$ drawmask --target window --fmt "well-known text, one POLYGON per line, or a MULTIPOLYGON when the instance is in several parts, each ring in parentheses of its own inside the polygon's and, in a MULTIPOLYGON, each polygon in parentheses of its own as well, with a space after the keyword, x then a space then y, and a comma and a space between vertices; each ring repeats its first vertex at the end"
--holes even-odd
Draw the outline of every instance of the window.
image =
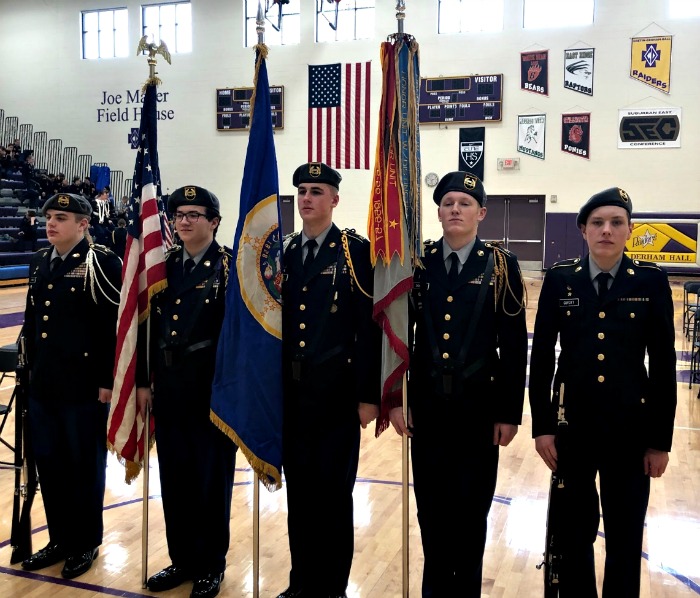
POLYGON ((149 42, 159 44, 161 40, 165 42, 170 53, 187 53, 192 51, 192 33, 191 2, 176 2, 153 5, 143 5, 142 10, 142 34, 147 36, 149 42))
POLYGON ((524 13, 523 28, 528 29, 534 29, 591 25, 594 21, 594 14, 595 0, 524 0, 524 13))
POLYGON ((125 57, 129 55, 128 42, 128 12, 126 8, 112 9, 89 11, 81 12, 82 30, 82 59, 96 59, 120 57, 125 57))
MULTIPOLYGON (((300 6, 301 0, 283 0, 279 2, 275 0, 265 0, 261 4, 265 13, 265 23, 264 41, 267 46, 280 45, 291 45, 300 43, 300 6), (280 18, 280 11, 283 16, 280 18)), ((258 0, 245 0, 246 20, 246 47, 251 47, 257 44, 256 20, 258 5, 258 0)))
POLYGON ((700 17, 700 1, 696 0, 669 0, 669 14, 670 18, 685 18, 700 17))
POLYGON ((503 31, 504 5, 503 0, 439 0, 438 9, 439 13, 438 24, 438 33, 442 34, 449 33, 465 33, 503 31))
POLYGON ((343 0, 342 4, 340 0, 316 0, 316 42, 344 41, 362 39, 369 39, 374 37, 375 11, 375 0, 343 0))

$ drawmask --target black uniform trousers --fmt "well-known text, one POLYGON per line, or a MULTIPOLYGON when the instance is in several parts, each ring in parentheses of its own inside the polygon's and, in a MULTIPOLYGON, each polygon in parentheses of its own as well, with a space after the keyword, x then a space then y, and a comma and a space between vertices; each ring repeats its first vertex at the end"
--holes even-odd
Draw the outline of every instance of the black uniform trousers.
POLYGON ((359 462, 360 434, 359 418, 356 410, 329 418, 327 413, 319 409, 307 410, 296 408, 286 411, 284 435, 284 463, 288 508, 288 530, 291 558, 290 587, 302 589, 312 597, 336 593, 341 596, 346 590, 354 553, 353 492, 359 462))
POLYGON ((51 543, 59 544, 70 554, 80 554, 101 545, 103 533, 103 504, 105 489, 105 473, 107 453, 106 434, 109 405, 98 401, 96 392, 94 401, 70 403, 61 401, 39 400, 30 395, 28 412, 32 441, 51 543))
POLYGON ((640 589, 641 559, 644 523, 650 489, 650 479, 643 469, 644 448, 626 445, 624 435, 621 441, 581 439, 572 438, 567 450, 567 471, 563 510, 570 515, 563 521, 560 593, 561 598, 596 598, 597 594, 593 544, 599 531, 600 515, 599 503, 602 508, 605 543, 605 558, 603 598, 639 597, 640 589), (599 475, 600 497, 596 485, 596 475, 599 475))
MULTIPOLYGON (((193 416, 190 410, 185 407, 173 410, 158 404, 158 393, 154 400, 155 434, 158 456, 167 542, 172 563, 191 571, 194 578, 225 571, 230 538, 230 515, 235 466, 236 445, 207 419, 193 416)), ((163 392, 163 402, 167 402, 169 396, 163 392)))
POLYGON ((483 556, 487 534, 487 520, 496 487, 499 447, 493 444, 493 422, 487 418, 471 415, 463 403, 436 398, 429 412, 415 416, 411 452, 418 521, 420 525, 424 557, 422 598, 480 597, 481 593, 483 556), (464 458, 465 454, 471 457, 467 463, 464 458), (457 462, 461 469, 454 468, 457 462))

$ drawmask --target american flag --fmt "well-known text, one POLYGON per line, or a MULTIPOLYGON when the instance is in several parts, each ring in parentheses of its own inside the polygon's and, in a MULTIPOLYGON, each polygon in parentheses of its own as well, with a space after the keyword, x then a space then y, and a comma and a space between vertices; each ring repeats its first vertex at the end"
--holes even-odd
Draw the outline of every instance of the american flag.
POLYGON ((350 64, 309 65, 308 124, 308 161, 313 162, 323 162, 334 168, 343 169, 369 169, 370 79, 370 62, 350 64))
POLYGON ((165 256, 169 232, 160 201, 160 178, 157 153, 156 86, 148 85, 144 99, 132 191, 127 214, 127 241, 122 271, 122 286, 118 316, 114 388, 108 424, 108 443, 111 449, 125 465, 127 483, 137 477, 153 429, 153 419, 147 435, 144 421, 136 406, 136 374, 138 326, 149 317, 150 297, 167 286, 165 256))

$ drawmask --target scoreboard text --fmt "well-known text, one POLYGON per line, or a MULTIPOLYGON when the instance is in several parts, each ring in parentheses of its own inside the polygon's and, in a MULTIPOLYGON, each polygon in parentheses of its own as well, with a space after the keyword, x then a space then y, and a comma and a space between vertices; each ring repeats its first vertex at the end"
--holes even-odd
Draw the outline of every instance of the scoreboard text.
MULTIPOLYGON (((242 88, 223 88, 217 89, 217 131, 226 131, 246 130, 250 125, 250 112, 251 106, 250 102, 253 92, 252 86, 242 88)), ((271 111, 272 124, 274 129, 284 129, 284 86, 270 87, 271 111)))
POLYGON ((461 123, 468 122, 500 121, 502 112, 502 87, 503 75, 484 75, 430 78, 422 78, 421 83, 419 103, 419 123, 424 124, 432 124, 455 122, 461 123))

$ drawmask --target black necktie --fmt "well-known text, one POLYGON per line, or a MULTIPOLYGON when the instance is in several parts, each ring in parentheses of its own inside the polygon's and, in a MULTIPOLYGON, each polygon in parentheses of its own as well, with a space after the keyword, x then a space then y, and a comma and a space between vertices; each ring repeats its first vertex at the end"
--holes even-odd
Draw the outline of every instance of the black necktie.
POLYGON ((304 270, 308 271, 315 258, 314 254, 314 250, 317 245, 317 243, 314 239, 310 239, 306 241, 305 246, 307 250, 307 253, 303 263, 304 270))
POLYGON ((601 303, 605 300, 608 290, 608 281, 613 278, 609 273, 601 272, 596 277, 598 284, 598 293, 601 303))
POLYGON ((61 257, 58 256, 53 258, 52 259, 50 263, 50 269, 52 272, 56 270, 59 266, 59 265, 62 261, 61 257))
POLYGON ((451 252, 450 257, 451 265, 448 274, 448 281, 451 286, 455 286, 457 282, 459 271, 459 263, 460 263, 458 255, 456 252, 451 252))
POLYGON ((184 270, 185 276, 189 275, 191 273, 195 266, 195 261, 191 258, 189 258, 185 261, 184 266, 184 270))

